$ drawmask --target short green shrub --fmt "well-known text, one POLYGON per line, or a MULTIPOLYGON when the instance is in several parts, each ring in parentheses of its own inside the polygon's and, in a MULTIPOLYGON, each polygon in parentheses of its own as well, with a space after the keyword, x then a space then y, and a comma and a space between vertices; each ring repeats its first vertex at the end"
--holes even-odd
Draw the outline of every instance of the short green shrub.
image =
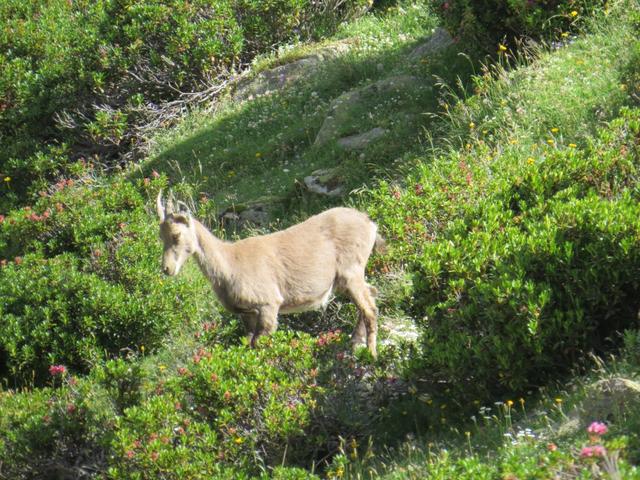
MULTIPOLYGON (((314 452, 329 440, 324 434, 323 421, 315 412, 322 398, 329 392, 335 392, 340 386, 326 381, 332 368, 332 358, 348 345, 344 337, 336 334, 322 335, 320 340, 304 334, 278 332, 273 336, 262 340, 257 349, 249 349, 246 344, 230 347, 219 345, 198 348, 188 363, 157 385, 155 393, 136 406, 126 409, 119 419, 112 445, 113 454, 110 475, 114 478, 155 478, 170 471, 172 478, 241 478, 258 475, 278 465, 308 465, 314 452)), ((300 471, 284 469, 277 474, 284 478, 300 478, 300 471)))
POLYGON ((82 472, 102 472, 106 466, 105 447, 109 444, 115 422, 115 412, 105 391, 91 382, 71 376, 65 369, 52 373, 50 382, 53 386, 35 390, 18 392, 9 391, 0 393, 0 457, 2 461, 2 475, 14 479, 76 477, 82 472))
POLYGON ((517 38, 538 38, 553 36, 569 32, 577 27, 585 16, 589 16, 604 7, 605 2, 601 0, 556 0, 548 1, 526 0, 489 0, 485 1, 463 0, 432 0, 434 11, 440 16, 444 27, 469 46, 496 48, 500 42, 508 43, 517 38))
POLYGON ((423 370, 458 387, 483 394, 523 390, 572 367, 588 350, 600 350, 615 333, 635 325, 640 307, 640 213, 637 183, 640 156, 635 139, 640 131, 640 110, 627 110, 584 149, 536 144, 533 149, 513 147, 498 153, 480 145, 471 153, 452 153, 450 159, 438 162, 438 168, 427 167, 404 193, 387 186, 380 191, 380 199, 392 207, 376 206, 376 212, 389 226, 390 245, 399 244, 394 255, 410 258, 414 276, 414 301, 411 309, 423 330, 423 370))
POLYGON ((130 349, 136 351, 143 346, 149 352, 158 346, 173 326, 191 323, 216 314, 212 306, 213 297, 205 280, 200 277, 194 282, 184 278, 165 280, 160 271, 161 248, 157 236, 157 227, 144 207, 149 200, 144 193, 155 191, 165 180, 141 181, 138 187, 119 176, 110 181, 70 187, 66 180, 54 194, 42 196, 34 206, 16 210, 0 220, 0 327, 3 333, 0 343, 0 375, 19 382, 44 379, 49 365, 59 363, 84 372, 95 362, 109 356, 118 356, 130 349))

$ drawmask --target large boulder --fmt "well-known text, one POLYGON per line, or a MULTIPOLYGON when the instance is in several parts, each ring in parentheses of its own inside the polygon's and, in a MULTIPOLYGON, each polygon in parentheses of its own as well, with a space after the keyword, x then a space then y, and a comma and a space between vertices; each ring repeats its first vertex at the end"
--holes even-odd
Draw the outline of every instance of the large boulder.
POLYGON ((584 419, 585 424, 594 420, 607 421, 615 421, 624 417, 625 411, 640 407, 640 383, 623 377, 615 377, 601 380, 591 385, 587 390, 587 395, 583 403, 582 409, 589 418, 584 419))

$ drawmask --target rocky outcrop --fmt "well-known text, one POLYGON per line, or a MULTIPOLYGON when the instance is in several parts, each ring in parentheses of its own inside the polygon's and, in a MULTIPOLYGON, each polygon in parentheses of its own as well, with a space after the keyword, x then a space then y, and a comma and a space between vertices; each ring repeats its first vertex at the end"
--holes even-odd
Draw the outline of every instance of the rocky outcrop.
POLYGON ((454 42, 450 34, 444 29, 439 27, 435 29, 432 35, 425 41, 413 49, 411 53, 408 56, 409 60, 413 62, 419 61, 426 57, 431 56, 451 46, 454 42))
POLYGON ((226 209, 219 214, 219 218, 224 225, 236 228, 243 228, 251 226, 260 227, 267 226, 271 220, 271 212, 273 205, 281 200, 277 198, 263 197, 248 204, 236 204, 226 209))
POLYGON ((338 57, 349 49, 349 44, 345 42, 334 44, 319 50, 309 55, 294 61, 259 73, 254 77, 249 77, 239 80, 236 86, 234 97, 234 101, 242 101, 269 94, 279 90, 291 83, 307 76, 314 72, 322 62, 338 57))
POLYGON ((386 135, 388 130, 378 127, 373 128, 373 129, 363 133, 350 136, 338 139, 337 143, 342 147, 349 150, 357 150, 366 148, 372 142, 386 135))
MULTIPOLYGON (((331 140, 338 140, 340 134, 349 128, 358 112, 362 99, 368 96, 388 97, 403 91, 424 88, 424 81, 411 75, 396 75, 378 81, 367 86, 349 91, 344 93, 332 101, 329 112, 316 136, 314 145, 322 145, 331 140)), ((350 137, 356 137, 360 135, 366 135, 378 137, 383 133, 381 128, 376 128, 363 134, 355 134, 350 137)))

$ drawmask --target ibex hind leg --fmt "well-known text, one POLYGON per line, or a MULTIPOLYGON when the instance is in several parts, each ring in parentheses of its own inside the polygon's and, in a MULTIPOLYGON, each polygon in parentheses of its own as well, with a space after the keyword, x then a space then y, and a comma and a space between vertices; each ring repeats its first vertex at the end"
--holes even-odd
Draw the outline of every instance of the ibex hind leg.
POLYGON ((363 337, 362 330, 363 324, 366 332, 367 345, 373 357, 377 357, 377 308, 373 297, 370 288, 363 279, 358 279, 347 283, 347 292, 359 310, 360 314, 360 319, 354 332, 354 340, 363 337))

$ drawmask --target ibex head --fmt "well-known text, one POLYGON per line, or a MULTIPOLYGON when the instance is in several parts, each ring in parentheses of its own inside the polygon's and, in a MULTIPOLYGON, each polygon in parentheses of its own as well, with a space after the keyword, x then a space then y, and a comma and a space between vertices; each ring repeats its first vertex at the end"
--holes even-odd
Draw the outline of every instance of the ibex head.
POLYGON ((160 220, 160 237, 163 242, 164 248, 162 262, 162 269, 165 274, 172 276, 177 275, 185 261, 195 252, 198 246, 194 223, 189 209, 185 203, 180 201, 174 203, 171 193, 165 208, 162 199, 162 192, 160 191, 157 198, 156 205, 157 213, 160 220))

